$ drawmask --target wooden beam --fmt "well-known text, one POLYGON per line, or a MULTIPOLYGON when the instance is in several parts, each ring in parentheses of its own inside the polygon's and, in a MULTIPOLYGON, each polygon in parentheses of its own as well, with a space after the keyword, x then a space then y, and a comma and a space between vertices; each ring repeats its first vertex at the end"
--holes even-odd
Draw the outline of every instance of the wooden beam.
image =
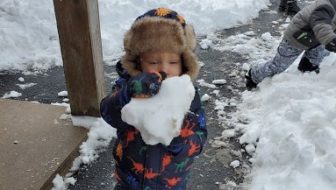
POLYGON ((99 109, 100 100, 105 96, 105 85, 103 71, 103 66, 102 49, 100 29, 98 4, 97 0, 54 0, 55 13, 56 17, 64 68, 66 83, 68 94, 70 100, 71 112, 74 115, 79 115, 100 116, 99 109))

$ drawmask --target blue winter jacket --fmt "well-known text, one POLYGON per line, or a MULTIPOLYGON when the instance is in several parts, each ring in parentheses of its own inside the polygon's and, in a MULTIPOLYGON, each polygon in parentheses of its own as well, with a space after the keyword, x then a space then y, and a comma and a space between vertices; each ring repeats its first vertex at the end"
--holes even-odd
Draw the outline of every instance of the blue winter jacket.
POLYGON ((188 176, 194 157, 200 154, 207 137, 207 131, 204 111, 201 105, 200 97, 196 89, 195 97, 191 104, 189 111, 186 115, 182 126, 180 135, 172 140, 171 144, 167 146, 161 144, 153 145, 149 145, 145 144, 141 137, 140 132, 132 126, 122 121, 121 116, 121 108, 130 101, 127 91, 127 84, 128 76, 118 72, 123 77, 118 80, 114 88, 115 93, 104 98, 101 103, 101 114, 104 120, 117 130, 117 139, 113 151, 116 167, 115 176, 117 180, 117 184, 114 190, 162 190, 166 189, 173 190, 182 190, 186 189, 186 184, 188 176))

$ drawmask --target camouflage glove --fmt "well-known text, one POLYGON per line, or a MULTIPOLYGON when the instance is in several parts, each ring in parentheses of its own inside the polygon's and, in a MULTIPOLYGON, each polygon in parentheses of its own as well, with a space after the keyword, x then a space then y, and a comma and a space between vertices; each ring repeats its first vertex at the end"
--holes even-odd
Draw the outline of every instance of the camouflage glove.
POLYGON ((326 43, 325 49, 327 49, 327 50, 332 52, 336 52, 336 39, 335 37, 332 41, 327 44, 326 43))
POLYGON ((166 74, 164 73, 153 73, 143 72, 129 79, 128 86, 129 94, 131 97, 140 98, 147 98, 156 95, 159 91, 161 85, 161 81, 165 78, 166 74))

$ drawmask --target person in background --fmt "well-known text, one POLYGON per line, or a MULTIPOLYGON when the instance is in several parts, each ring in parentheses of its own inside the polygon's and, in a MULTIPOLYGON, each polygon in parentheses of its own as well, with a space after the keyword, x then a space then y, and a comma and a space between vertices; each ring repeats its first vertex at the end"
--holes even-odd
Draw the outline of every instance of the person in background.
POLYGON ((287 14, 288 15, 292 16, 299 12, 300 11, 300 7, 297 5, 297 1, 295 0, 280 0, 279 9, 278 7, 279 12, 283 12, 287 14))
POLYGON ((333 32, 336 27, 336 0, 317 0, 304 8, 294 16, 286 30, 284 36, 277 49, 277 52, 274 58, 266 63, 253 65, 245 76, 247 89, 250 90, 257 87, 257 84, 267 77, 271 77, 284 71, 293 63, 302 52, 304 52, 297 69, 303 72, 314 71, 319 74, 319 65, 324 57, 327 55, 325 49, 331 52, 336 52, 336 34, 333 32))

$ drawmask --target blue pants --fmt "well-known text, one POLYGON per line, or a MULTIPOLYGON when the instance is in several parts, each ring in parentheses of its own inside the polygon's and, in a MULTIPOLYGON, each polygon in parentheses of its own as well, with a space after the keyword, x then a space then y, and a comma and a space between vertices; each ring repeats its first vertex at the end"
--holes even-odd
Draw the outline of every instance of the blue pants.
POLYGON ((272 60, 262 64, 253 65, 251 68, 251 76, 254 83, 260 83, 263 79, 267 77, 271 77, 284 71, 292 64, 303 51, 305 51, 303 56, 309 59, 309 60, 313 65, 318 66, 326 55, 325 50, 323 45, 320 45, 314 48, 308 50, 304 50, 298 49, 289 44, 284 38, 280 43, 277 52, 276 56, 272 60))

